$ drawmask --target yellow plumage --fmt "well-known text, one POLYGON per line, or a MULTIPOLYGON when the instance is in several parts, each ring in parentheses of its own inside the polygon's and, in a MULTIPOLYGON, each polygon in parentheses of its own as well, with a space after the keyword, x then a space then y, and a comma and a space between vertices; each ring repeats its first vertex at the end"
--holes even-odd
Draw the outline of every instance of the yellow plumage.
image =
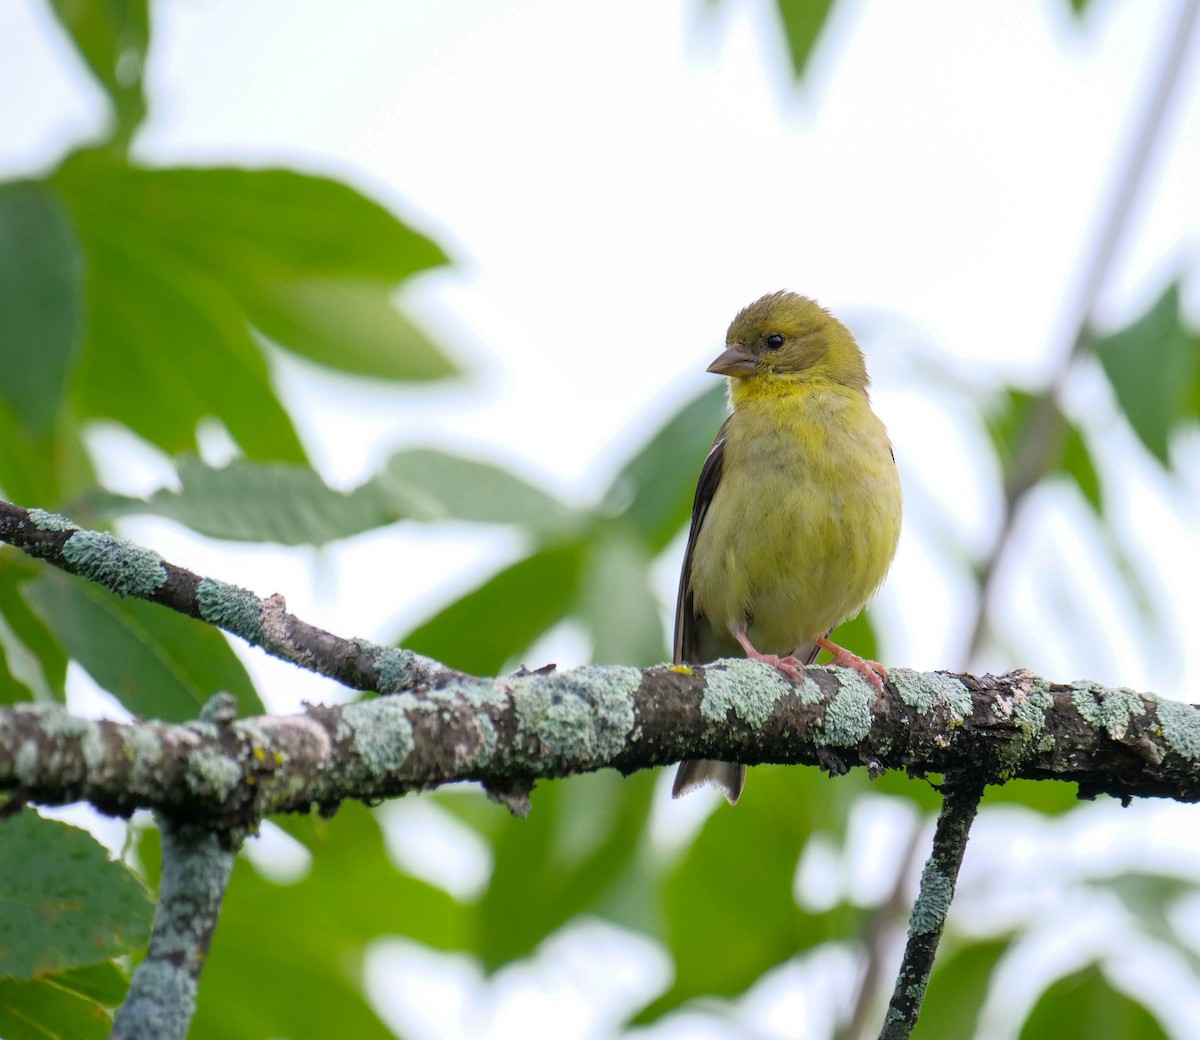
MULTIPOLYGON (((770 662, 794 679, 824 646, 832 651, 836 662, 858 669, 878 687, 885 670, 826 641, 833 627, 858 613, 883 581, 896 549, 901 521, 901 490, 886 429, 870 408, 864 359, 849 330, 812 300, 790 293, 774 293, 743 309, 729 327, 726 350, 708 369, 729 376, 732 413, 720 431, 699 482, 677 605, 674 662, 693 665, 740 653, 770 662)), ((676 777, 675 795, 707 781, 721 787, 731 802, 738 800, 745 768, 728 762, 682 762, 676 777)))

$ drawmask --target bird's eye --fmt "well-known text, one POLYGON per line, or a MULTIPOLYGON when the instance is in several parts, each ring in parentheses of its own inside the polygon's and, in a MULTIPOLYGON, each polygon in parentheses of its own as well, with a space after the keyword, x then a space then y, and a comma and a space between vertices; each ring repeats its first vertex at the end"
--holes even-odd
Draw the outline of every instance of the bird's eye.
POLYGON ((765 344, 768 350, 779 350, 784 344, 785 338, 782 334, 776 333, 766 337, 765 344))

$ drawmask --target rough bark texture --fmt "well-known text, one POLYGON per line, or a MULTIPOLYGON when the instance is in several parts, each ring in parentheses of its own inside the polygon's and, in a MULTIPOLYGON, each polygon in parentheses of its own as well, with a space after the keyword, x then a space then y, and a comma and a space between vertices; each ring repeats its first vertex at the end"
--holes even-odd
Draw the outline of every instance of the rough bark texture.
POLYGON ((990 784, 1016 777, 1077 782, 1082 796, 1163 796, 1186 802, 1200 799, 1200 712, 1193 706, 1093 684, 1054 685, 1026 672, 981 677, 894 669, 881 698, 851 670, 811 667, 803 684, 791 684, 767 665, 734 659, 701 668, 598 667, 454 682, 439 689, 390 695, 341 706, 309 706, 299 715, 233 719, 229 709, 185 725, 77 719, 56 706, 26 705, 0 710, 0 786, 43 805, 88 800, 104 812, 124 815, 139 807, 222 826, 251 826, 266 813, 335 808, 344 798, 376 799, 461 780, 481 780, 500 791, 528 789, 528 781, 611 767, 627 773, 697 755, 742 761, 816 764, 835 774, 854 768, 945 774, 990 784))

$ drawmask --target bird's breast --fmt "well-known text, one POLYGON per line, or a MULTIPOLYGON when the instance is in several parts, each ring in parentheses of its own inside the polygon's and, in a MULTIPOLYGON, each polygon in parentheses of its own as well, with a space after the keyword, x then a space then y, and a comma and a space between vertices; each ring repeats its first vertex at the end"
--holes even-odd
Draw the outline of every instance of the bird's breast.
POLYGON ((797 396, 796 400, 751 401, 739 406, 728 423, 722 476, 697 537, 692 564, 692 587, 698 612, 723 629, 749 622, 750 641, 763 652, 784 653, 821 635, 860 610, 883 580, 895 550, 900 528, 901 492, 887 434, 862 392, 832 390, 797 396))

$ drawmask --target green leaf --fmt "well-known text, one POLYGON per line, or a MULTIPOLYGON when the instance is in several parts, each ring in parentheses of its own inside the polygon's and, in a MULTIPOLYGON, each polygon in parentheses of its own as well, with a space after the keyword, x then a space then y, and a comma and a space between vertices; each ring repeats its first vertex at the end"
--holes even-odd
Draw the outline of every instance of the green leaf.
POLYGON ((663 549, 688 521, 700 469, 720 426, 727 414, 724 385, 715 385, 675 414, 625 466, 607 491, 604 502, 606 512, 623 514, 642 532, 653 554, 663 549))
POLYGON ((374 482, 387 498, 414 518, 429 521, 448 519, 517 525, 539 532, 554 534, 568 532, 579 523, 577 517, 569 508, 546 492, 498 466, 433 450, 416 449, 394 453, 374 482))
POLYGON ((665 661, 669 656, 658 600, 649 581, 653 561, 642 539, 624 523, 603 524, 589 544, 583 577, 580 583, 580 612, 593 640, 592 661, 598 664, 622 664, 642 667, 665 661))
POLYGON ((495 675, 509 661, 570 613, 576 601, 584 559, 584 548, 578 541, 546 547, 506 568, 398 641, 400 645, 472 674, 495 675))
POLYGON ((834 0, 774 0, 781 19, 794 71, 798 78, 804 75, 822 29, 826 22, 833 7, 834 0))
POLYGON ((47 979, 27 980, 0 979, 0 1035, 7 1040, 103 1040, 110 1035, 112 1017, 106 1007, 77 993, 66 991, 55 985, 52 977, 47 979))
POLYGON ((677 972, 671 989, 636 1016, 639 1023, 649 1022, 692 999, 709 995, 730 996, 741 993, 773 967, 835 935, 845 936, 848 929, 859 924, 859 912, 847 907, 821 916, 810 914, 797 905, 792 892, 801 850, 815 831, 837 832, 843 828, 850 798, 866 789, 865 777, 850 774, 832 781, 813 769, 763 767, 750 770, 746 791, 737 807, 718 806, 666 884, 663 905, 667 918, 667 936, 677 972))
POLYGON ((1047 448, 1042 475, 1054 473, 1064 476, 1072 482, 1099 516, 1103 508, 1102 489, 1098 472, 1082 431, 1055 406, 1051 416, 1052 430, 1032 432, 1031 427, 1040 399, 1034 395, 1014 387, 1007 387, 986 413, 986 426, 991 437, 1007 483, 1012 483, 1017 462, 1025 449, 1026 440, 1031 436, 1050 436, 1054 441, 1047 448))
POLYGON ((96 964, 30 980, 0 979, 0 1035, 7 1040, 105 1040, 111 1029, 111 1009, 122 1003, 129 980, 111 960, 96 964))
POLYGON ((127 141, 147 110, 142 89, 142 75, 150 32, 146 0, 51 0, 51 7, 71 37, 86 63, 110 97, 116 112, 120 138, 127 141))
MULTIPOLYGON (((18 700, 34 699, 64 703, 67 656, 59 640, 29 608, 19 591, 21 583, 29 580, 41 572, 34 562, 16 558, 15 553, 9 558, 0 553, 0 650, 5 658, 10 682, 0 693, 0 703, 11 704, 18 700)), ((0 685, 6 681, 0 676, 0 685)))
POLYGON ((62 990, 83 996, 105 1007, 117 1007, 123 1000, 129 984, 129 976, 111 960, 68 970, 47 978, 47 982, 62 990))
POLYGON ((361 375, 394 380, 431 380, 455 374, 457 368, 437 345, 393 303, 394 285, 381 281, 310 278, 265 285, 260 294, 247 300, 247 311, 254 324, 275 343, 325 366, 361 375))
POLYGON ((1171 433, 1186 421, 1193 421, 1198 417, 1197 389, 1200 385, 1200 340, 1181 323, 1179 285, 1173 282, 1148 311, 1127 328, 1096 340, 1092 346, 1114 389, 1118 404, 1145 447, 1165 466, 1169 464, 1169 438, 1171 433))
POLYGON ((377 820, 361 804, 347 803, 331 821, 313 817, 284 817, 277 821, 313 853, 312 867, 302 880, 281 886, 264 879, 243 857, 237 861, 200 989, 196 1018, 188 1035, 191 1040, 257 1040, 282 1035, 294 1040, 325 1040, 330 1037, 353 1037, 357 1040, 392 1040, 393 1035, 372 1010, 363 992, 363 958, 370 943, 389 936, 404 936, 437 949, 463 949, 468 941, 469 913, 447 893, 398 871, 390 862, 377 820))
POLYGON ((0 705, 11 705, 21 701, 33 699, 33 689, 18 679, 9 666, 8 659, 8 654, 11 650, 11 642, 9 638, 2 618, 0 618, 0 705))
POLYGON ((329 488, 315 471, 303 465, 235 460, 220 468, 211 467, 195 456, 185 455, 176 459, 180 490, 164 489, 143 500, 106 495, 96 497, 88 504, 108 518, 149 513, 170 518, 206 536, 236 541, 259 542, 267 541, 287 545, 322 544, 389 524, 404 516, 373 487, 368 485, 347 493, 329 488))
POLYGON ((0 453, 0 489, 7 500, 52 509, 95 485, 95 473, 81 439, 81 430, 73 415, 60 413, 54 429, 43 435, 34 434, 14 409, 0 397, 0 443, 5 447, 0 453))
POLYGON ((64 396, 66 381, 79 347, 83 317, 83 262, 70 219, 54 197, 38 184, 18 183, 0 187, 0 373, 0 394, 34 435, 43 436, 50 431, 64 396))
POLYGON ((532 795, 532 810, 527 820, 509 817, 495 843, 495 863, 491 881, 479 908, 478 954, 489 972, 533 952, 539 943, 582 912, 601 913, 605 896, 611 894, 631 867, 643 840, 656 778, 646 770, 625 779, 609 770, 537 785, 532 795))
POLYGON ((1069 477, 1098 516, 1103 516, 1103 499, 1100 478, 1090 451, 1080 429, 1074 424, 1068 423, 1066 436, 1061 455, 1060 470, 1069 477))
POLYGON ((1168 1033, 1145 1007, 1128 996, 1113 989, 1097 965, 1093 964, 1077 973, 1054 983, 1041 997, 1020 1033, 1021 1040, 1146 1040, 1168 1040, 1168 1033))
POLYGON ((49 571, 23 586, 23 593, 44 624, 60 639, 70 655, 134 715, 177 722, 195 719, 212 694, 225 691, 236 696, 241 714, 257 714, 265 710, 243 666, 219 630, 158 605, 137 599, 123 599, 89 582, 49 571))
POLYGON ((1018 804, 1046 815, 1059 815, 1080 807, 1077 784, 1063 782, 1010 779, 1001 784, 989 786, 986 790, 982 804, 986 806, 1000 804, 1018 804))
POLYGON ((395 372, 401 362, 406 371, 431 375, 446 365, 420 346, 402 318, 379 325, 388 287, 445 260, 436 245, 342 183, 281 170, 191 169, 139 170, 96 152, 74 155, 55 173, 52 184, 73 214, 89 265, 88 302, 90 316, 78 384, 83 414, 116 419, 171 453, 194 449, 196 422, 215 415, 251 457, 303 461, 303 452, 288 417, 273 392, 266 363, 250 328, 255 315, 288 345, 352 371, 395 372), (330 337, 340 325, 345 349, 330 337))
MULTIPOLYGON (((217 416, 247 453, 253 456, 300 461, 305 457, 289 418, 273 392, 264 356, 252 336, 245 317, 217 271, 207 270, 153 234, 154 214, 146 215, 144 226, 124 224, 118 198, 118 187, 99 175, 97 184, 78 184, 66 177, 64 198, 74 214, 89 266, 87 289, 89 317, 77 379, 82 415, 115 419, 171 453, 194 449, 196 425, 206 417, 217 416)), ((133 185, 120 185, 128 195, 137 188, 133 185)), ((88 167, 103 171, 107 164, 93 163, 88 167)))
POLYGON ((546 531, 565 530, 574 523, 572 512, 551 496, 509 472, 489 464, 429 450, 413 450, 395 454, 377 476, 348 493, 329 488, 315 471, 306 466, 237 460, 217 469, 191 455, 176 459, 180 490, 162 489, 145 501, 105 494, 91 496, 89 507, 109 518, 148 513, 168 517, 210 537, 246 541, 271 541, 286 545, 319 544, 348 537, 404 519, 435 521, 452 519, 509 524, 546 531))
POLYGON ((918 1031, 921 1040, 960 1040, 975 1036, 979 1015, 989 991, 993 975, 1000 960, 1009 948, 1009 940, 996 940, 969 944, 956 949, 950 941, 944 941, 934 966, 926 998, 921 1009, 918 1031))
POLYGON ((901 770, 891 770, 875 778, 871 783, 871 792, 899 797, 915 804, 926 813, 934 815, 940 811, 943 801, 940 791, 932 785, 931 780, 923 777, 911 777, 901 770))
POLYGON ((40 817, 28 808, 0 824, 0 977, 27 979, 49 975, 135 950, 147 942, 153 909, 146 888, 120 863, 110 861, 104 848, 86 831, 40 817))
POLYGON ((55 182, 70 194, 73 204, 94 216, 103 209, 107 226, 154 241, 218 278, 237 296, 247 293, 256 298, 261 287, 311 279, 379 280, 397 284, 409 276, 446 263, 445 253, 431 240, 406 226, 381 206, 341 182, 284 169, 251 170, 225 167, 148 169, 114 163, 97 154, 81 154, 68 161, 55 176, 55 182))

